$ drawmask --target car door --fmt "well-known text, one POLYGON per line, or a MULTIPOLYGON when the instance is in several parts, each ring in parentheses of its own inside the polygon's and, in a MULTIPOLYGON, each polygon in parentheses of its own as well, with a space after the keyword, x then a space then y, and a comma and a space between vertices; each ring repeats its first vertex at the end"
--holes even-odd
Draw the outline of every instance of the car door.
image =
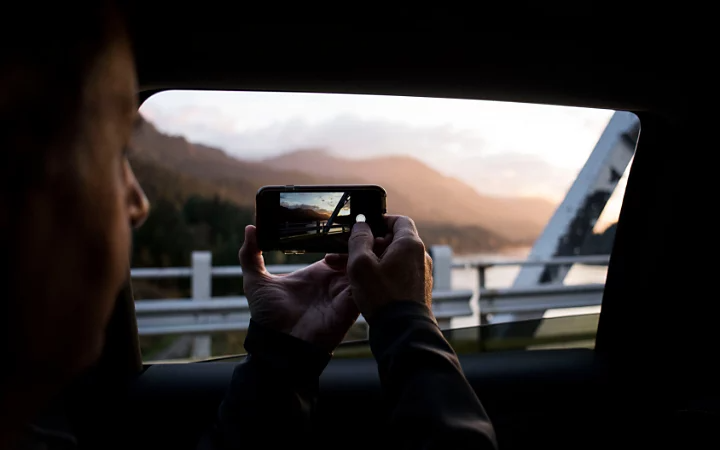
MULTIPOLYGON (((593 345, 587 349, 587 333, 567 339, 563 348, 537 349, 529 342, 488 350, 495 336, 522 336, 524 327, 537 328, 540 323, 501 324, 447 332, 452 343, 477 341, 477 345, 458 348, 462 368, 493 422, 501 449, 562 448, 605 448, 616 445, 671 443, 680 435, 682 439, 702 437, 712 422, 678 417, 692 417, 693 412, 712 411, 713 400, 713 384, 703 355, 717 339, 709 336, 707 329, 679 323, 664 335, 664 345, 657 346, 659 308, 672 306, 667 290, 653 279, 660 264, 661 251, 649 236, 661 236, 649 228, 649 217, 655 210, 659 183, 658 172, 666 173, 670 151, 688 129, 687 122, 670 121, 660 115, 638 112, 643 128, 629 181, 607 278, 602 311, 596 319, 600 325, 591 334, 593 345)), ((192 449, 211 424, 238 358, 186 364, 141 364, 138 355, 136 325, 128 290, 110 325, 106 350, 100 365, 69 393, 72 416, 86 442, 102 442, 105 447, 192 449)), ((361 343, 344 344, 321 377, 315 441, 301 444, 317 448, 365 449, 383 441, 383 401, 375 363, 361 343)), ((692 296, 686 300, 700 311, 707 306, 692 296)), ((684 253, 682 246, 669 245, 675 257, 684 253)), ((262 438, 247 430, 249 442, 262 438)), ((561 329, 566 318, 552 319, 561 329)))

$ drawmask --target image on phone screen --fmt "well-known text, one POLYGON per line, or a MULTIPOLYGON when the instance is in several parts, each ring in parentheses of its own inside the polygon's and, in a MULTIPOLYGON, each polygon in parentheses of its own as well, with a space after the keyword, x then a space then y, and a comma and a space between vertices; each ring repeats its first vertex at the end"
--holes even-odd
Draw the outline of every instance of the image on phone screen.
POLYGON ((278 213, 278 238, 283 247, 293 247, 284 244, 297 243, 301 249, 307 245, 314 248, 321 242, 330 243, 334 241, 339 244, 346 243, 356 219, 351 213, 351 192, 281 192, 278 213))
POLYGON ((336 186, 268 186, 260 189, 256 201, 256 220, 261 250, 277 250, 291 252, 346 252, 353 225, 357 222, 366 222, 375 236, 385 235, 386 192, 380 186, 368 185, 336 186))

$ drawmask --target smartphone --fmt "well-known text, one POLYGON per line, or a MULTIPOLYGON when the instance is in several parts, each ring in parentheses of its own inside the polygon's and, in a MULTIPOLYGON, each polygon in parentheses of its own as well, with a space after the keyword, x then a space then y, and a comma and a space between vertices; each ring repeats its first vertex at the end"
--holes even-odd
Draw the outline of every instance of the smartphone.
POLYGON ((383 236, 387 233, 384 217, 386 213, 386 192, 382 187, 375 185, 308 185, 298 186, 289 185, 285 186, 266 186, 259 189, 256 198, 256 223, 259 248, 264 251, 278 250, 287 253, 348 253, 348 241, 352 227, 358 221, 367 222, 375 236, 383 236))

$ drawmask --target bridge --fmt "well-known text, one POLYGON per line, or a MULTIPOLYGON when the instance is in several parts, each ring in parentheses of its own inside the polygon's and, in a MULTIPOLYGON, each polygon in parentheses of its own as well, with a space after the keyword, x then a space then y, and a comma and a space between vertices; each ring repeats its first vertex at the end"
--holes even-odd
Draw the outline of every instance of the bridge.
POLYGON ((280 225, 278 233, 281 239, 288 239, 307 236, 314 236, 322 234, 332 234, 346 232, 350 232, 352 225, 351 223, 342 224, 338 223, 333 223, 332 225, 328 225, 329 221, 311 221, 313 222, 293 223, 285 223, 280 225))
MULTIPOLYGON (((545 311, 562 308, 575 308, 601 305, 604 282, 576 286, 564 284, 564 280, 573 264, 607 265, 610 256, 578 256, 584 242, 593 232, 593 228, 633 156, 640 125, 636 116, 627 112, 615 112, 580 173, 530 252, 528 261, 454 261, 451 248, 444 246, 430 247, 434 273, 433 309, 441 327, 448 327, 453 319, 478 316, 478 324, 509 323, 544 317, 545 311), (520 271, 511 287, 491 289, 486 286, 486 272, 492 268, 510 265, 520 266, 520 271), (452 289, 452 270, 460 268, 477 270, 478 286, 474 289, 452 289)), ((191 267, 131 269, 133 279, 151 279, 191 277, 192 298, 155 301, 136 300, 139 333, 144 336, 174 334, 192 337, 192 358, 210 358, 211 339, 208 333, 245 330, 249 322, 248 300, 243 297, 212 297, 212 277, 242 277, 242 270, 239 266, 213 267, 211 254, 207 252, 193 252, 191 267)), ((296 265, 267 266, 272 274, 288 273, 303 267, 296 265)), ((526 334, 534 336, 538 329, 527 326, 526 334)), ((308 225, 315 231, 322 229, 322 223, 308 225)))
MULTIPOLYGON (((479 323, 492 323, 492 317, 501 314, 532 314, 539 318, 548 309, 600 306, 604 284, 538 286, 531 288, 487 288, 486 283, 486 272, 496 267, 581 264, 607 264, 609 256, 590 256, 557 258, 552 260, 484 261, 457 262, 452 259, 452 250, 446 246, 433 246, 428 250, 433 258, 434 289, 433 294, 433 310, 441 328, 450 328, 452 319, 473 316, 471 300, 475 299, 479 315, 479 323), (478 286, 474 289, 452 289, 452 269, 473 269, 477 271, 478 286)), ((190 278, 192 297, 160 300, 139 300, 135 302, 140 336, 177 335, 193 336, 191 344, 193 360, 211 357, 211 333, 241 331, 246 330, 249 323, 250 315, 247 299, 241 296, 229 297, 213 297, 212 292, 212 278, 236 278, 241 284, 242 270, 241 266, 212 266, 212 255, 208 252, 192 252, 192 267, 148 268, 136 268, 131 270, 131 278, 138 279, 190 278)), ((268 265, 269 273, 284 274, 301 269, 306 265, 268 265)), ((357 324, 362 326, 364 319, 360 316, 357 324)))

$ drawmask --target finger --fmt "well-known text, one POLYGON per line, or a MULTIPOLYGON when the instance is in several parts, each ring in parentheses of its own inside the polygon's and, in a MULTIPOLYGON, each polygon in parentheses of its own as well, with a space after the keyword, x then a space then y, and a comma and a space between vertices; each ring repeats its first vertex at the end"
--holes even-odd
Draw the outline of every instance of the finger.
POLYGON ((348 254, 327 254, 324 258, 325 263, 330 267, 335 270, 345 270, 347 265, 348 259, 348 254))
POLYGON ((370 226, 366 223, 357 223, 353 226, 348 243, 348 253, 351 260, 355 255, 364 254, 371 254, 374 243, 374 238, 370 226))
POLYGON ((328 282, 328 291, 330 298, 334 298, 342 293, 349 285, 349 280, 346 274, 337 274, 336 272, 335 276, 331 277, 328 282))
POLYGON ((356 223, 353 227, 348 244, 349 251, 347 268, 348 272, 353 280, 357 281, 372 272, 372 266, 377 263, 378 258, 373 252, 373 246, 375 241, 370 227, 367 223, 356 223))
POLYGON ((384 218, 386 222, 388 233, 392 232, 395 221, 402 216, 396 215, 385 215, 384 218))
POLYGON ((388 241, 392 241, 396 232, 401 232, 405 231, 417 234, 417 229, 412 219, 406 216, 396 215, 387 215, 384 216, 387 233, 385 237, 388 241))
POLYGON ((345 326, 345 327, 349 329, 359 316, 360 312, 351 294, 351 290, 349 284, 345 284, 340 292, 333 296, 332 306, 337 316, 345 326))
POLYGON ((256 230, 255 226, 249 224, 245 229, 245 239, 239 253, 239 259, 244 275, 267 274, 262 253, 258 248, 256 230))
POLYGON ((373 251, 377 257, 381 257, 387 248, 392 238, 388 234, 388 237, 379 237, 375 238, 374 246, 373 247, 373 251))
POLYGON ((392 223, 392 228, 393 240, 395 240, 404 237, 418 237, 418 232, 413 220, 408 217, 404 216, 394 216, 392 223))
POLYGON ((395 224, 399 218, 403 217, 404 216, 396 215, 385 215, 384 218, 386 225, 387 235, 391 235, 389 236, 392 237, 393 231, 395 224))
POLYGON ((398 254, 404 257, 410 257, 419 256, 425 253, 425 247, 417 232, 414 222, 409 217, 401 216, 395 216, 393 219, 393 235, 392 240, 389 244, 384 254, 384 258, 388 258, 392 255, 398 254))

